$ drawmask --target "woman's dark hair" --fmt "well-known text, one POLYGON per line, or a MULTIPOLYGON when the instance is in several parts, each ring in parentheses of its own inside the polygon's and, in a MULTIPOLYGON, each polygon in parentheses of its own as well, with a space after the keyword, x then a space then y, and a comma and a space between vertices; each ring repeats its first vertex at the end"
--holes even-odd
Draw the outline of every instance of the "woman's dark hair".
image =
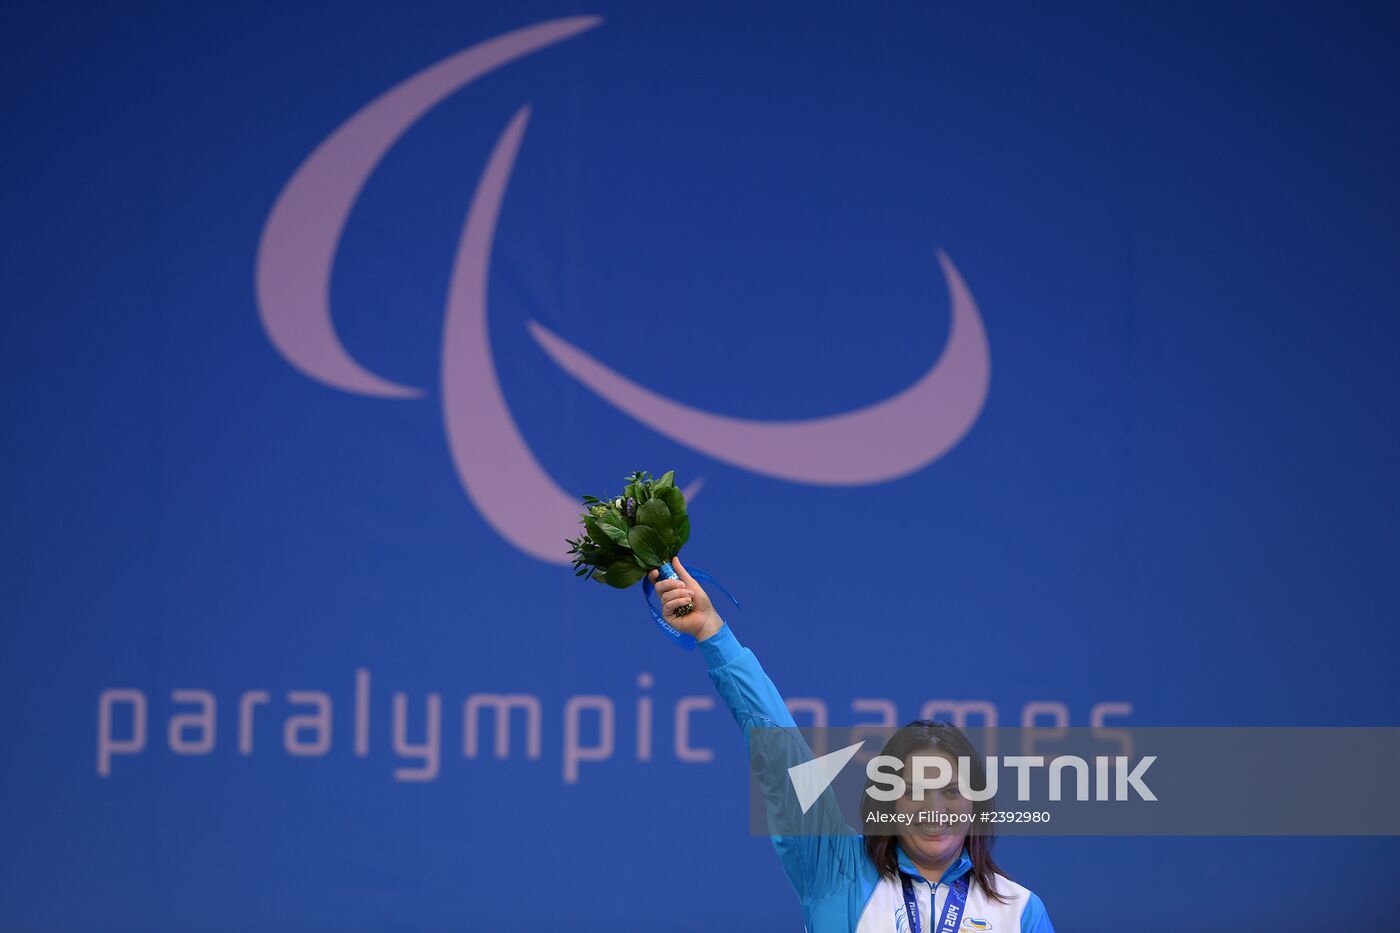
MULTIPOLYGON (((972 774, 965 776, 970 788, 986 788, 985 769, 971 742, 959 728, 945 721, 915 720, 894 733, 886 743, 881 754, 892 756, 904 762, 911 753, 932 751, 941 753, 956 762, 965 756, 972 774)), ((1003 903, 1008 899, 996 890, 995 876, 1002 873, 991 852, 995 839, 992 822, 983 823, 975 816, 966 841, 974 881, 992 898, 1003 903)), ((876 835, 866 831, 864 841, 867 854, 883 876, 898 877, 898 834, 876 835)), ((871 781, 863 798, 862 825, 867 826, 890 825, 870 820, 872 811, 892 812, 895 803, 878 801, 867 792, 876 785, 871 781)), ((973 801, 974 814, 993 810, 993 800, 973 801)))

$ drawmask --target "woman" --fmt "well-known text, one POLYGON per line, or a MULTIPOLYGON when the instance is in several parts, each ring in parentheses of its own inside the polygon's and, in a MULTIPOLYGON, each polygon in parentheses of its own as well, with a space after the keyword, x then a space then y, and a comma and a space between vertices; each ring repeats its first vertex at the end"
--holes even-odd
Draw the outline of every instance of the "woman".
MULTIPOLYGON (((1039 897, 1000 873, 991 853, 992 835, 967 834, 967 823, 954 820, 904 827, 898 836, 867 834, 863 839, 843 823, 829 788, 811 814, 804 814, 804 826, 817 826, 820 832, 772 836, 779 858, 801 901, 808 933, 947 933, 988 929, 1000 933, 1054 933, 1039 897)), ((679 579, 660 580, 658 571, 650 571, 667 623, 697 639, 710 677, 749 740, 752 729, 794 730, 795 725, 782 699, 751 651, 743 647, 718 615, 706 593, 675 557, 671 563, 679 579), (683 616, 675 611, 693 601, 693 609, 683 616)), ((965 756, 973 768, 971 787, 984 786, 979 761, 963 733, 948 724, 919 721, 895 733, 883 751, 907 763, 903 774, 911 773, 909 758, 917 754, 942 756, 955 776, 957 759, 965 756)), ((891 804, 898 811, 975 812, 975 806, 953 788, 927 792, 923 802, 912 799, 913 790, 891 804)), ((810 759, 812 753, 796 738, 787 753, 794 765, 810 759)), ((760 770, 776 782, 786 775, 786 760, 760 770)), ((764 788, 767 799, 791 798, 787 788, 772 783, 764 788)), ((892 806, 873 803, 867 794, 867 810, 892 806)), ((792 730, 764 735, 796 735, 792 730)))

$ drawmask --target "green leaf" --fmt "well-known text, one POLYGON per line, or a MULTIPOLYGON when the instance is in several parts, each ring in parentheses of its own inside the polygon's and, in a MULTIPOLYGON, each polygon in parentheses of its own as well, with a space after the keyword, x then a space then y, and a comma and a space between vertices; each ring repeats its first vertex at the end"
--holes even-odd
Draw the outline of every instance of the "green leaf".
POLYGON ((665 502, 673 519, 686 514, 686 507, 684 494, 678 487, 668 486, 657 490, 657 497, 665 502))
POLYGON ((608 539, 624 547, 629 547, 628 540, 628 523, 624 517, 611 511, 606 514, 598 517, 595 521, 602 534, 592 535, 596 540, 608 539))
POLYGON ((675 533, 670 511, 665 502, 659 498, 649 500, 638 509, 637 518, 639 524, 652 528, 660 538, 661 548, 658 552, 661 559, 658 563, 666 562, 673 553, 675 545, 675 533))
POLYGON ((619 562, 609 567, 602 576, 603 582, 616 588, 623 589, 630 587, 639 581, 647 571, 633 562, 619 562))
POLYGON ((662 555, 664 548, 663 542, 657 532, 649 526, 643 525, 636 525, 629 531, 629 541, 638 566, 648 570, 659 566, 665 559, 662 555))
POLYGON ((682 514, 679 518, 673 519, 675 532, 675 553, 679 554, 680 549, 688 540, 690 533, 690 521, 687 515, 682 514))

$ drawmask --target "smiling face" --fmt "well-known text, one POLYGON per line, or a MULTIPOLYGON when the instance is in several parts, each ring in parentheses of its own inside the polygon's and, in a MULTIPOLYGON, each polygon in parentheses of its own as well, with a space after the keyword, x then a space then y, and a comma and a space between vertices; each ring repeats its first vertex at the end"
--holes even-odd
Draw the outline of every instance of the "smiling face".
POLYGON ((911 859, 922 868, 943 868, 954 860, 962 849, 970 823, 955 819, 951 822, 940 821, 939 816, 972 814, 974 805, 958 791, 958 764, 948 755, 929 749, 914 752, 905 757, 903 773, 906 779, 906 794, 894 802, 896 811, 911 821, 910 825, 901 825, 901 844, 911 859), (915 758, 936 757, 943 759, 947 769, 940 773, 935 766, 925 766, 924 773, 930 781, 946 773, 949 777, 948 785, 941 788, 924 787, 922 800, 915 799, 918 774, 915 770, 915 758))

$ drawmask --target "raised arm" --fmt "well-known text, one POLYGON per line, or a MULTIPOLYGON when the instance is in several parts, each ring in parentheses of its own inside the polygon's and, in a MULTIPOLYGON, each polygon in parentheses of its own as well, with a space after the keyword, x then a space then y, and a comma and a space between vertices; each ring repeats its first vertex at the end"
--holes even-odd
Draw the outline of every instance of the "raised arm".
POLYGON ((861 838, 844 823, 833 791, 829 787, 807 813, 802 813, 788 776, 787 768, 810 761, 814 755, 795 725, 783 699, 752 651, 744 647, 716 612, 705 592, 675 557, 672 563, 679 580, 659 580, 657 571, 651 571, 666 621, 697 639, 710 678, 743 731, 754 770, 762 787, 771 826, 796 827, 795 834, 771 837, 785 871, 803 903, 823 898, 854 877, 863 856, 861 838), (694 610, 678 617, 675 610, 694 600, 694 610), (763 732, 758 742, 752 734, 755 729, 773 730, 763 732))

